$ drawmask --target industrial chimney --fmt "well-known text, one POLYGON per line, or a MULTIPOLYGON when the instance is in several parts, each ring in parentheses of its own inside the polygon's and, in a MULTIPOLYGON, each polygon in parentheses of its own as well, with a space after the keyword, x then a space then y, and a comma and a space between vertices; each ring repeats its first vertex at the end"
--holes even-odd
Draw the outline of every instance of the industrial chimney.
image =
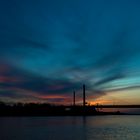
POLYGON ((73 106, 75 106, 75 91, 73 91, 73 106))
POLYGON ((83 107, 87 106, 86 105, 86 101, 85 92, 85 83, 83 86, 83 107))

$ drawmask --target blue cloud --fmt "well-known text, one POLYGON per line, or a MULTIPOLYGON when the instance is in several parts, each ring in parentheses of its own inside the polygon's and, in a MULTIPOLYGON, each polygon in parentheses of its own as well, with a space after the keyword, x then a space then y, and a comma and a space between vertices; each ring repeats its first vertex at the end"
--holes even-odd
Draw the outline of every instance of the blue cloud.
MULTIPOLYGON (((9 83, 1 83, 1 86, 12 86, 38 92, 38 93, 45 94, 45 92, 62 94, 69 93, 75 89, 79 90, 79 86, 85 83, 89 86, 90 94, 94 94, 98 96, 103 96, 107 90, 113 87, 116 88, 114 82, 119 80, 123 84, 121 81, 127 81, 131 80, 131 77, 139 76, 140 64, 140 38, 139 40, 140 32, 140 19, 139 21, 140 8, 139 10, 140 2, 136 0, 111 1, 111 0, 106 1, 102 0, 98 1, 89 0, 88 2, 84 0, 70 0, 66 1, 64 0, 56 1, 58 0, 48 1, 44 0, 40 1, 36 0, 26 0, 22 1, 18 0, 10 1, 10 0, 0 1, 0 20, 1 18, 0 27, 0 59, 18 70, 10 69, 10 74, 6 76, 17 74, 28 81, 9 85, 9 83), (60 87, 55 89, 55 85, 60 85, 60 87)), ((120 85, 116 90, 122 89, 123 85, 120 85)), ((129 83, 126 87, 132 87, 129 83)), ((133 83, 133 87, 138 86, 133 83)), ((140 78, 138 83, 140 83, 140 78)))

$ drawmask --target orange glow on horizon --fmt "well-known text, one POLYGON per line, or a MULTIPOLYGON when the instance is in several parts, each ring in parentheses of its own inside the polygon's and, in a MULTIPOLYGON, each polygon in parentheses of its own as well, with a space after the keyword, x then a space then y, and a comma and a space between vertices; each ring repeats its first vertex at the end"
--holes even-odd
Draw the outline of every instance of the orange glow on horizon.
MULTIPOLYGON (((25 89, 14 87, 5 87, 7 88, 2 87, 0 90, 1 92, 6 91, 9 93, 10 91, 16 95, 18 95, 17 96, 16 100, 19 101, 24 102, 28 101, 29 102, 43 102, 53 104, 70 105, 74 104, 73 103, 73 95, 69 93, 62 94, 52 93, 54 94, 48 93, 41 93, 27 89, 25 89)), ((92 95, 89 95, 86 100, 88 106, 89 105, 98 105, 96 104, 103 105, 125 105, 140 104, 140 97, 139 90, 134 89, 136 90, 122 91, 109 93, 103 96, 99 96, 98 98, 92 95)), ((76 104, 78 105, 82 105, 83 101, 82 97, 76 97, 76 104)), ((15 100, 14 97, 5 97, 5 100, 8 100, 6 99, 13 101, 15 100)), ((62 88, 58 86, 57 88, 62 88)))
POLYGON ((96 100, 94 101, 90 101, 89 104, 92 105, 97 105, 98 104, 103 105, 108 104, 112 104, 112 102, 108 100, 96 100))

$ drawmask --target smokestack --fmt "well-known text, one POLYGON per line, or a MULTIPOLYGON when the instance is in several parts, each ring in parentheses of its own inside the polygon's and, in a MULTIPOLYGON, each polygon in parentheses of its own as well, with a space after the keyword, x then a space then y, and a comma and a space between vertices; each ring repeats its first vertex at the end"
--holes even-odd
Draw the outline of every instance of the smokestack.
POLYGON ((75 90, 73 93, 73 106, 75 106, 75 90))
POLYGON ((85 85, 83 85, 83 107, 87 106, 86 105, 86 100, 85 97, 86 99, 85 94, 85 85))

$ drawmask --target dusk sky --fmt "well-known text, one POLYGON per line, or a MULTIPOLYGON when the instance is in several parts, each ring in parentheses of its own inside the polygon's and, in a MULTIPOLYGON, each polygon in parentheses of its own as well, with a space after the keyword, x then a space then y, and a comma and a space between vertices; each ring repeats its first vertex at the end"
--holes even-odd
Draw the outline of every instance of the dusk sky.
POLYGON ((65 104, 71 104, 73 90, 76 90, 77 103, 81 103, 82 93, 82 85, 86 84, 87 101, 92 104, 100 103, 101 104, 140 104, 140 0, 2 0, 0 2, 0 101, 11 102, 43 102, 65 104))

